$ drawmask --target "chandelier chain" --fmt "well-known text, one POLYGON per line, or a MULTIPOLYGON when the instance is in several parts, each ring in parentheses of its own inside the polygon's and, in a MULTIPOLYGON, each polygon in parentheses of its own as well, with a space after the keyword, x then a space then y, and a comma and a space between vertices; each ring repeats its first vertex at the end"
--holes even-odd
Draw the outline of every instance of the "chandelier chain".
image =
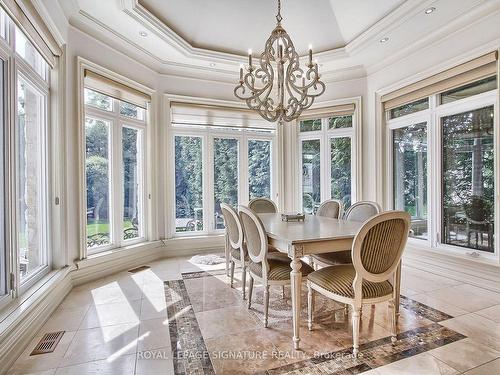
POLYGON ((281 0, 278 0, 278 12, 276 17, 278 24, 281 23, 282 19, 283 19, 281 15, 281 0))

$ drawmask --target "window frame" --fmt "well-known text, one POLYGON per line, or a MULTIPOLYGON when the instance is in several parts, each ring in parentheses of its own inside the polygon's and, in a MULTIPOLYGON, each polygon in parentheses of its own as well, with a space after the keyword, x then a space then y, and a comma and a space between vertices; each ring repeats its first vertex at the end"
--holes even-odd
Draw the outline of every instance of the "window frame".
MULTIPOLYGON (((146 148, 146 139, 148 127, 146 115, 144 120, 139 120, 126 116, 120 114, 120 101, 116 99, 112 98, 112 110, 109 111, 84 103, 83 116, 84 124, 87 117, 103 120, 110 123, 108 144, 109 150, 110 179, 109 183, 110 221, 110 243, 107 245, 98 246, 91 248, 86 247, 86 255, 92 255, 115 249, 138 244, 147 241, 148 235, 148 219, 147 191, 146 148), (141 144, 140 151, 141 155, 140 159, 142 179, 141 198, 138 205, 142 208, 142 220, 139 221, 141 227, 139 231, 139 237, 126 240, 123 239, 123 212, 124 190, 123 159, 122 132, 122 128, 129 128, 137 130, 141 132, 141 144)), ((84 183, 83 195, 86 203, 87 196, 86 177, 84 183)), ((85 230, 84 236, 86 244, 87 234, 85 230)), ((87 219, 85 215, 85 229, 87 225, 87 219)), ((85 141, 85 129, 83 129, 84 135, 84 143, 85 141)))
POLYGON ((60 262, 54 260, 54 254, 59 254, 61 242, 54 240, 62 212, 60 204, 61 184, 63 172, 61 150, 54 140, 64 134, 64 130, 58 125, 61 100, 51 95, 51 87, 59 85, 61 79, 59 65, 51 66, 47 61, 43 77, 30 66, 16 51, 16 23, 2 8, 5 18, 5 38, 0 37, 0 58, 4 64, 3 75, 3 95, 4 114, 3 118, 4 134, 3 144, 4 154, 4 192, 5 200, 5 255, 7 283, 7 294, 0 296, 0 310, 22 295, 45 277, 55 266, 60 266, 60 262), (42 212, 37 213, 41 219, 40 226, 41 236, 40 249, 43 261, 39 267, 21 280, 20 269, 20 251, 18 239, 18 219, 20 215, 18 207, 19 196, 18 183, 19 152, 18 93, 18 82, 21 78, 29 87, 44 98, 40 108, 42 125, 39 130, 40 142, 41 167, 39 184, 42 191, 40 208, 42 212))
POLYGON ((221 129, 208 126, 193 126, 192 129, 184 127, 176 127, 169 123, 168 145, 169 153, 167 157, 169 170, 175 171, 175 136, 198 137, 202 139, 202 168, 203 174, 202 178, 203 188, 203 231, 176 232, 176 214, 175 179, 168 185, 170 206, 167 210, 169 219, 167 223, 167 232, 170 237, 191 237, 211 235, 219 235, 224 233, 224 229, 215 229, 214 161, 214 138, 238 139, 238 204, 247 204, 249 200, 248 151, 248 141, 253 140, 271 141, 271 198, 275 201, 277 194, 276 182, 277 178, 276 162, 277 154, 277 131, 268 134, 258 133, 236 128, 221 129))
MULTIPOLYGON (((386 182, 386 191, 385 198, 389 209, 394 208, 393 191, 393 160, 392 151, 393 143, 392 130, 421 122, 427 122, 428 161, 427 178, 428 222, 428 235, 427 244, 428 248, 439 253, 455 255, 470 258, 479 258, 488 261, 500 261, 500 245, 498 239, 500 220, 500 202, 498 198, 500 194, 500 152, 497 150, 500 144, 500 131, 498 127, 499 121, 498 114, 499 108, 498 85, 497 89, 475 95, 444 104, 440 104, 440 92, 429 96, 429 109, 392 119, 389 119, 389 111, 385 111, 385 126, 386 154, 385 158, 387 165, 385 178, 386 182), (442 118, 448 116, 482 108, 493 105, 494 109, 494 169, 495 192, 494 213, 495 240, 493 253, 442 243, 442 198, 443 194, 442 177, 442 118)), ((425 240, 414 238, 408 238, 409 245, 421 246, 425 240)))
POLYGON ((296 183, 298 187, 298 195, 296 198, 296 206, 299 211, 303 211, 302 160, 302 142, 305 140, 320 140, 320 168, 321 202, 331 198, 331 139, 336 138, 345 138, 349 137, 351 141, 351 205, 361 199, 361 174, 360 165, 362 158, 360 144, 360 115, 359 111, 360 105, 360 99, 354 101, 347 101, 347 103, 355 103, 355 109, 352 115, 352 127, 346 128, 329 129, 329 119, 333 117, 346 116, 344 115, 336 115, 333 110, 331 114, 319 116, 318 119, 321 119, 321 130, 313 131, 300 132, 300 117, 296 122, 297 144, 298 156, 296 159, 296 166, 297 174, 296 183))

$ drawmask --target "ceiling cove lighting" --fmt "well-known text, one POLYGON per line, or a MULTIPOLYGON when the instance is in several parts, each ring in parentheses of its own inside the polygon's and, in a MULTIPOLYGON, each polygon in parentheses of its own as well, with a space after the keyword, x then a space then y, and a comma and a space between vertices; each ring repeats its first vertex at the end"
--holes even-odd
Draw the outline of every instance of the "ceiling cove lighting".
POLYGON ((304 110, 308 109, 314 103, 314 99, 325 92, 325 84, 321 81, 317 63, 313 61, 312 46, 309 46, 308 62, 305 69, 301 68, 298 54, 289 35, 281 25, 282 18, 281 13, 281 0, 278 1, 277 25, 266 42, 264 51, 258 59, 257 65, 253 63, 251 49, 248 54, 248 66, 240 66, 239 84, 234 89, 235 96, 245 102, 249 108, 256 111, 267 121, 280 123, 289 122, 298 118, 304 110))

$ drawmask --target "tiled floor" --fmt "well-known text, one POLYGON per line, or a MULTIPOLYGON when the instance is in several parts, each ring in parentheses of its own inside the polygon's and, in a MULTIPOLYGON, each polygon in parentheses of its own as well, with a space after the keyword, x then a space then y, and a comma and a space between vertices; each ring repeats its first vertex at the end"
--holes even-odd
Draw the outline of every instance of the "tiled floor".
MULTIPOLYGON (((8 374, 174 374, 171 350, 171 333, 168 325, 164 281, 182 279, 181 273, 220 268, 224 266, 201 266, 190 263, 188 258, 174 258, 150 263, 151 269, 135 274, 122 272, 73 289, 10 370, 8 374), (65 330, 66 332, 54 353, 36 356, 28 355, 43 334, 55 330, 65 330)), ((366 372, 366 374, 500 374, 500 294, 422 271, 404 268, 403 273, 402 293, 413 300, 436 309, 453 317, 438 324, 467 337, 449 344, 435 348, 366 372)), ((242 368, 240 362, 212 357, 213 369, 229 374, 250 373, 292 364, 302 360, 315 351, 334 352, 350 346, 349 323, 319 322, 319 328, 312 333, 302 329, 302 353, 290 353, 290 322, 270 321, 270 329, 264 329, 258 315, 249 313, 242 302, 238 290, 240 283, 235 283, 236 290, 218 288, 209 283, 217 283, 217 278, 186 280, 185 288, 191 300, 193 315, 209 352, 222 351, 229 347, 250 352, 267 346, 275 348, 283 356, 248 360, 242 368)), ((368 343, 388 336, 388 327, 383 308, 377 307, 374 312, 363 313, 362 342, 368 343)), ((401 332, 416 326, 425 326, 427 322, 402 313, 399 328, 401 332)), ((182 292, 170 296, 173 304, 182 299, 182 292)), ((279 300, 282 291, 275 291, 270 300, 279 300)))

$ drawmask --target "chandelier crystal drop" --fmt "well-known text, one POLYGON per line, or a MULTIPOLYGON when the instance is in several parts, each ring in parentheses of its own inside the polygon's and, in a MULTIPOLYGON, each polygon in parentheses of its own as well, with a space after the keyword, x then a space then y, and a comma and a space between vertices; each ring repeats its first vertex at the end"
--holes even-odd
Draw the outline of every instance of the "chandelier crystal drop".
POLYGON ((313 62, 311 45, 309 49, 309 59, 305 69, 301 68, 298 54, 289 35, 281 25, 282 18, 281 13, 281 0, 278 0, 278 13, 276 17, 277 25, 266 42, 264 52, 261 54, 257 66, 253 65, 252 58, 252 50, 249 51, 247 67, 241 66, 239 83, 234 90, 235 96, 245 102, 249 108, 256 111, 265 119, 271 122, 287 122, 297 119, 303 111, 309 108, 314 103, 314 99, 325 92, 325 84, 321 81, 317 63, 313 62))

